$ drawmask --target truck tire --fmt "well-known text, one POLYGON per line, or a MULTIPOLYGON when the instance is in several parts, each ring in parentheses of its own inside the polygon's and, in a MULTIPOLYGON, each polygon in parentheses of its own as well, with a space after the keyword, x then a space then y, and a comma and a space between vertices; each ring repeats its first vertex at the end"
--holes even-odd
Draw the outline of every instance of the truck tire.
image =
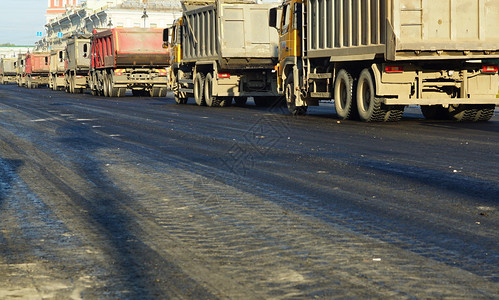
POLYGON ((474 121, 482 122, 490 120, 494 114, 495 109, 495 105, 493 104, 488 104, 484 105, 476 105, 476 108, 477 112, 475 116, 474 121))
POLYGON ((448 109, 448 113, 450 120, 456 121, 459 122, 463 122, 474 121, 475 117, 477 113, 475 106, 471 105, 463 104, 459 104, 455 105, 450 105, 448 109))
POLYGON ((152 87, 149 92, 149 95, 152 97, 160 97, 161 88, 159 87, 152 87))
POLYGON ((293 115, 305 115, 307 111, 308 106, 296 106, 296 98, 294 92, 294 85, 293 76, 289 74, 286 79, 285 90, 285 97, 287 105, 289 112, 293 115))
POLYGON ((212 95, 213 89, 213 75, 210 73, 208 73, 205 78, 204 87, 204 98, 207 106, 212 107, 220 107, 222 102, 220 98, 218 96, 214 96, 212 95))
POLYGON ((353 78, 350 73, 345 70, 346 69, 341 69, 336 76, 336 78, 333 89, 333 98, 337 115, 339 119, 343 120, 347 120, 353 118, 352 114, 356 109, 353 96, 354 82, 353 78))
POLYGON ((102 74, 103 76, 103 93, 105 97, 110 97, 109 88, 109 81, 108 75, 106 72, 102 74))
POLYGON ((364 69, 360 74, 357 85, 356 93, 357 99, 357 106, 360 120, 366 122, 377 122, 386 121, 385 118, 387 112, 384 108, 381 98, 376 97, 373 79, 371 73, 368 69, 364 69))
POLYGON ((204 98, 204 83, 205 77, 203 73, 198 72, 195 77, 194 80, 194 85, 193 90, 195 101, 198 106, 205 106, 206 102, 204 98))

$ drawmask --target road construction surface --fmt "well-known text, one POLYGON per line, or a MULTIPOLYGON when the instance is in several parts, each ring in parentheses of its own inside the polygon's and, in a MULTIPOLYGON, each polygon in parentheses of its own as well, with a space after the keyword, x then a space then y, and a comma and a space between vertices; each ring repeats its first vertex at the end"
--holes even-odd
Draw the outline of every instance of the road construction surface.
POLYGON ((69 94, 43 89, 30 90, 11 85, 0 87, 0 299, 395 299, 499 299, 499 112, 488 123, 429 122, 423 119, 417 108, 408 108, 401 122, 368 124, 355 121, 337 121, 332 104, 309 109, 309 116, 291 117, 285 107, 257 108, 249 103, 243 107, 210 108, 175 104, 172 98, 158 99, 142 97, 108 98, 69 94))

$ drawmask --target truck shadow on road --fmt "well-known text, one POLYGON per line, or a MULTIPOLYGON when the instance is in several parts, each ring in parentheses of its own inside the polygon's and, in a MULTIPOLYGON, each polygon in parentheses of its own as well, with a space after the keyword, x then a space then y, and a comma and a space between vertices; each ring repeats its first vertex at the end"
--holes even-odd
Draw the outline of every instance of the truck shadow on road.
POLYGON ((57 128, 57 142, 62 143, 65 152, 73 152, 78 159, 76 162, 77 168, 73 170, 80 176, 84 178, 87 192, 82 193, 77 190, 67 186, 62 186, 66 193, 71 195, 72 204, 89 213, 81 217, 95 235, 91 234, 88 238, 96 248, 100 249, 109 259, 105 264, 100 266, 107 274, 103 277, 106 293, 113 298, 142 299, 155 299, 164 297, 175 290, 184 289, 192 295, 210 295, 198 283, 187 277, 175 263, 166 259, 149 246, 146 239, 140 235, 141 229, 134 216, 130 215, 129 211, 141 211, 140 204, 114 184, 107 174, 105 169, 106 163, 96 158, 96 154, 101 150, 115 147, 117 140, 94 133, 87 125, 73 125, 57 128))

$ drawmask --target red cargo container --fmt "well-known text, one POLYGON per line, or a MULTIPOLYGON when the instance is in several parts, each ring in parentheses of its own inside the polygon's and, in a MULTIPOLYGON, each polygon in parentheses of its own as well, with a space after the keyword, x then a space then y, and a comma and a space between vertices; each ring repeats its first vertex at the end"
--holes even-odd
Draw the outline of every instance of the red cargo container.
POLYGON ((50 71, 50 53, 26 53, 26 66, 25 70, 26 78, 26 84, 28 88, 36 88, 42 85, 47 85, 50 71))
POLYGON ((109 97, 124 96, 126 89, 131 89, 134 95, 166 96, 167 84, 167 68, 169 64, 169 50, 162 47, 162 29, 142 28, 115 28, 106 30, 95 30, 92 38, 91 55, 90 86, 92 93, 109 97))

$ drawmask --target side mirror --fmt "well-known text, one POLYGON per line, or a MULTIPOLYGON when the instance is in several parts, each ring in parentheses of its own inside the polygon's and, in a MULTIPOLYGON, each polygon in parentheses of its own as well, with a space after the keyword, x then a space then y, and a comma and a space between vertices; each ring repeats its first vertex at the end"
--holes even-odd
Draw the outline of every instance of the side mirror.
POLYGON ((269 18, 268 23, 269 27, 272 27, 277 29, 277 9, 279 8, 271 8, 269 12, 269 18))
POLYGON ((163 48, 168 48, 169 44, 169 28, 167 28, 163 30, 163 48))

